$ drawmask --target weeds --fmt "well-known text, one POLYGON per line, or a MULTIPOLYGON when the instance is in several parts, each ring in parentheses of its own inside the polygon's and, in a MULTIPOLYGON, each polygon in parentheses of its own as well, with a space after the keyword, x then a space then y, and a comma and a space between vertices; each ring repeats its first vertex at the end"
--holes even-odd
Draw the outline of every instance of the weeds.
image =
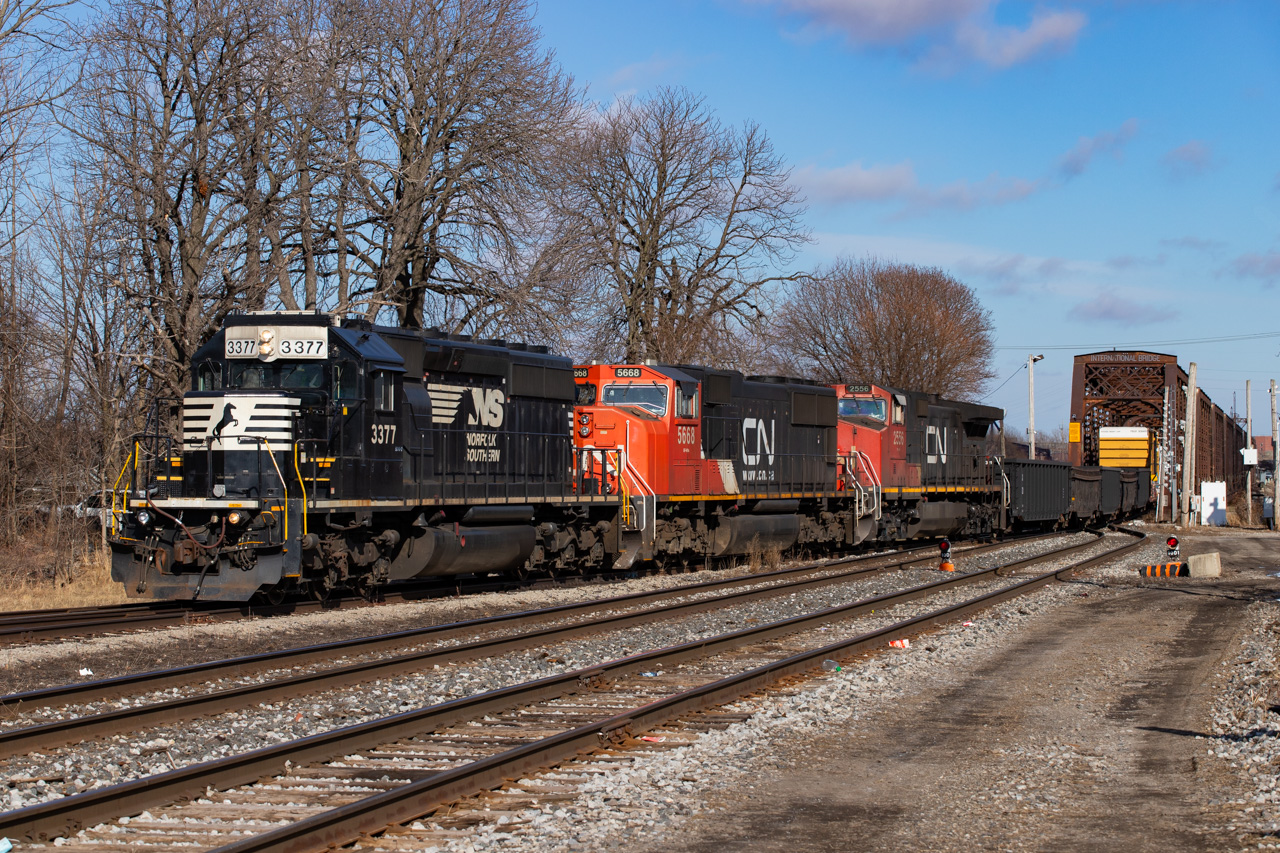
POLYGON ((123 586, 110 580, 110 552, 98 540, 96 535, 87 535, 73 545, 60 537, 54 537, 53 541, 44 541, 39 537, 25 537, 14 545, 0 550, 0 581, 6 590, 0 610, 50 609, 123 603, 126 599, 123 586))
POLYGON ((776 547, 765 548, 761 546, 758 534, 751 541, 746 558, 747 571, 752 574, 773 571, 779 569, 782 564, 782 551, 776 547))

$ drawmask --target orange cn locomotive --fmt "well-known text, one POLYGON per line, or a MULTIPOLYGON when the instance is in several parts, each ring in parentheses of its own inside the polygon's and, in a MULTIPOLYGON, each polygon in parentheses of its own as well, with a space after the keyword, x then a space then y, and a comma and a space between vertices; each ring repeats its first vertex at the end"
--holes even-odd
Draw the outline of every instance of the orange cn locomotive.
POLYGON ((598 481, 624 492, 624 547, 617 564, 622 568, 639 559, 677 564, 799 546, 834 548, 852 545, 869 535, 874 525, 860 522, 874 517, 873 472, 842 459, 837 447, 837 398, 834 389, 803 380, 780 377, 745 377, 738 372, 683 365, 596 365, 574 369, 578 390, 575 441, 591 489, 598 481), (621 471, 610 466, 610 458, 620 459, 621 471))

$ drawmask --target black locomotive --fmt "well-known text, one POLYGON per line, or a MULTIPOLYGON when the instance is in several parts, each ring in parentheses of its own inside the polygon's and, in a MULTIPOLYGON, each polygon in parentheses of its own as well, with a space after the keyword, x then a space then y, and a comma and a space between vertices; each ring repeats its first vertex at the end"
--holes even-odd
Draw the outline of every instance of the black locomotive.
POLYGON ((575 470, 572 434, 574 387, 571 363, 541 347, 380 327, 309 311, 235 315, 194 357, 193 386, 181 402, 181 447, 157 430, 140 437, 130 467, 129 509, 114 527, 112 576, 136 596, 183 599, 246 600, 259 592, 275 597, 294 589, 320 596, 335 588, 356 588, 420 576, 485 571, 588 569, 603 565, 606 552, 617 552, 619 495, 589 489, 575 470))

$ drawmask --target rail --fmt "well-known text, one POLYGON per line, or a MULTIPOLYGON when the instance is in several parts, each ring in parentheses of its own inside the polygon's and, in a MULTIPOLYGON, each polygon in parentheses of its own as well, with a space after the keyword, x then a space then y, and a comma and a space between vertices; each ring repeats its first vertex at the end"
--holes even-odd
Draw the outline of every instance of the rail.
MULTIPOLYGON (((978 581, 992 580, 1020 567, 1070 554, 1098 543, 1091 542, 879 596, 593 666, 340 729, 102 789, 93 790, 0 815, 0 833, 32 838, 56 835, 121 814, 133 814, 186 795, 244 784, 304 762, 319 762, 503 711, 522 703, 592 690, 594 685, 649 670, 671 667, 750 644, 771 642, 780 637, 978 581)), ((966 615, 1066 577, 1078 569, 1111 559, 1140 544, 1146 536, 1128 531, 1137 541, 948 607, 930 611, 881 629, 775 661, 741 674, 706 682, 697 687, 501 753, 465 764, 255 836, 234 841, 224 851, 322 850, 341 845, 360 834, 416 817, 449 800, 566 759, 579 752, 645 730, 688 710, 726 702, 784 678, 810 670, 827 657, 843 658, 966 615)))

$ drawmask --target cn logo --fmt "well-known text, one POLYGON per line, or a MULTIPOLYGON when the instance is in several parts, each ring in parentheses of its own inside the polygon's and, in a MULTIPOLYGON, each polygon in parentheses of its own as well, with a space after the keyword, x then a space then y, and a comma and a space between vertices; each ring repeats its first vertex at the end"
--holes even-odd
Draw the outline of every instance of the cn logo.
POLYGON ((473 399, 473 410, 468 414, 467 421, 468 426, 482 425, 486 427, 496 428, 501 427, 504 417, 504 410, 505 396, 500 389, 475 387, 470 389, 473 399))
POLYGON ((766 464, 772 466, 774 462, 775 424, 771 418, 768 422, 768 431, 766 435, 765 420, 753 418, 743 418, 743 461, 746 466, 757 466, 761 464, 762 457, 766 458, 766 464))
POLYGON ((931 464, 941 463, 945 465, 947 461, 946 433, 936 425, 927 425, 926 430, 927 452, 927 462, 931 464))

